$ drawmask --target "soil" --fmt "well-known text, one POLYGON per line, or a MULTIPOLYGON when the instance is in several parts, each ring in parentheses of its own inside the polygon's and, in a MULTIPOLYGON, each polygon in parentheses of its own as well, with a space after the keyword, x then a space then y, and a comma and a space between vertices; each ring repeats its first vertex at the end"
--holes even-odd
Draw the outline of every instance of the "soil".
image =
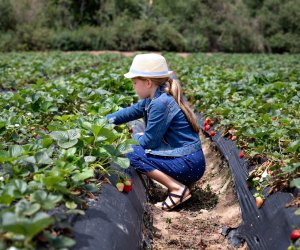
POLYGON ((209 249, 213 250, 220 249, 248 249, 245 244, 238 248, 231 245, 226 237, 222 233, 227 228, 237 228, 241 222, 241 214, 239 205, 233 185, 230 170, 224 158, 222 157, 209 138, 201 134, 202 143, 206 161, 206 171, 203 177, 196 183, 192 189, 192 198, 169 212, 156 208, 153 204, 164 199, 166 193, 166 189, 156 184, 150 191, 150 198, 153 221, 153 239, 152 246, 153 250, 168 249, 209 249))

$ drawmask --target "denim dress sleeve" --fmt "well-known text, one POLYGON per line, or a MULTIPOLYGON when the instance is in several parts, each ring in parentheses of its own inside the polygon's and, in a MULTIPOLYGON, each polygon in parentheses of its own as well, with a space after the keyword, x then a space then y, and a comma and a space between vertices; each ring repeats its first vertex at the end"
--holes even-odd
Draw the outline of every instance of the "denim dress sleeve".
POLYGON ((156 148, 160 145, 162 140, 163 140, 163 137, 168 129, 172 120, 168 118, 170 118, 170 110, 167 104, 159 99, 155 99, 157 100, 152 101, 149 107, 149 110, 147 124, 143 135, 137 135, 133 137, 138 141, 139 145, 143 147, 143 148, 152 149, 156 148))
POLYGON ((135 104, 131 106, 118 111, 108 115, 106 117, 109 121, 109 122, 117 125, 129 122, 130 121, 136 120, 141 118, 145 116, 145 106, 147 102, 147 99, 144 99, 135 104))

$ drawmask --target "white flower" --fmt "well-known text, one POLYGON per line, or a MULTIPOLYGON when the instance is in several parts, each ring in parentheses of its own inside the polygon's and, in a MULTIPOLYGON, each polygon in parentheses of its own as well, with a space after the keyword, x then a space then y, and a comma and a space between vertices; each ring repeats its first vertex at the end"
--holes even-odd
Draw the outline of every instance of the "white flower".
POLYGON ((4 181, 4 177, 2 176, 0 176, 0 181, 4 181))
POLYGON ((27 114, 27 116, 31 116, 33 114, 29 112, 25 114, 27 114))
POLYGON ((20 127, 20 125, 18 124, 13 125, 16 127, 20 127))

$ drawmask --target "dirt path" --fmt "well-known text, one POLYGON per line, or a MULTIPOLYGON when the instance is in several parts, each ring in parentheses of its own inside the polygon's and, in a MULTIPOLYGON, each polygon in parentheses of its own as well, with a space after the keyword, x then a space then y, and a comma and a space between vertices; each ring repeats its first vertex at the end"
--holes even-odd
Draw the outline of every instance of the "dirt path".
MULTIPOLYGON (((231 174, 226 162, 215 148, 210 139, 201 134, 202 143, 206 161, 206 172, 203 178, 197 182, 191 199, 173 211, 169 212, 163 211, 152 206, 154 232, 153 247, 154 250, 167 249, 209 249, 213 250, 220 249, 236 249, 228 243, 228 240, 221 234, 223 226, 232 227, 237 227, 241 221, 240 209, 233 186, 231 178, 231 174)), ((165 190, 156 188, 153 190, 152 203, 162 199, 165 190)), ((246 250, 246 245, 241 248, 246 250)))

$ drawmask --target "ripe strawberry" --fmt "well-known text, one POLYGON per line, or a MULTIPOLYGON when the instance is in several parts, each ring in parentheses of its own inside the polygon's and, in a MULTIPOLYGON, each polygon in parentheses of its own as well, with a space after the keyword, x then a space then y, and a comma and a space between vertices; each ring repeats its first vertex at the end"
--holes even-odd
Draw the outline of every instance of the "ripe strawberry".
POLYGON ((120 182, 118 182, 117 181, 116 186, 118 190, 118 191, 122 192, 123 191, 125 186, 124 183, 120 182))
POLYGON ((246 155, 245 154, 242 150, 242 152, 240 152, 239 157, 242 158, 246 155))
POLYGON ((272 117, 271 119, 275 121, 276 119, 277 121, 277 117, 272 117))
POLYGON ((206 121, 208 125, 211 125, 212 124, 212 120, 209 118, 207 118, 206 121))
POLYGON ((261 207, 264 201, 262 197, 258 196, 257 198, 256 196, 256 205, 259 209, 261 207))
POLYGON ((296 239, 300 238, 300 229, 297 229, 293 230, 290 236, 291 240, 298 240, 296 239))
POLYGON ((205 131, 208 131, 210 129, 210 125, 205 125, 204 128, 205 131))
POLYGON ((235 136, 233 136, 230 138, 234 141, 237 140, 237 136, 233 135, 235 136))
POLYGON ((132 189, 132 181, 133 180, 129 179, 125 181, 124 184, 124 192, 128 192, 127 193, 131 191, 132 189))
POLYGON ((216 133, 212 130, 211 132, 210 130, 210 136, 214 136, 215 134, 216 133))

